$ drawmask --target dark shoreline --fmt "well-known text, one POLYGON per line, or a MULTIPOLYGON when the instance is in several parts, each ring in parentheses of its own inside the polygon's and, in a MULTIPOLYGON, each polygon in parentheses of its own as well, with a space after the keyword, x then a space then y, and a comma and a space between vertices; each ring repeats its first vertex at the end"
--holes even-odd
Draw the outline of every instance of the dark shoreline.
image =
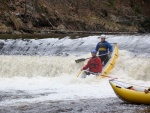
POLYGON ((17 105, 14 104, 9 106, 0 106, 0 112, 3 113, 12 113, 16 112, 21 113, 58 113, 95 113, 149 113, 150 111, 150 106, 146 105, 142 105, 130 104, 124 102, 117 98, 106 98, 102 99, 90 99, 72 100, 52 101, 46 101, 35 103, 17 103, 17 105))
POLYGON ((73 32, 69 33, 70 32, 66 33, 43 33, 27 34, 0 34, 0 39, 36 39, 51 38, 60 38, 60 39, 65 37, 68 36, 72 39, 75 39, 79 37, 81 38, 83 37, 95 35, 99 35, 103 34, 110 35, 137 35, 146 34, 150 34, 148 33, 144 33, 128 32, 73 32))

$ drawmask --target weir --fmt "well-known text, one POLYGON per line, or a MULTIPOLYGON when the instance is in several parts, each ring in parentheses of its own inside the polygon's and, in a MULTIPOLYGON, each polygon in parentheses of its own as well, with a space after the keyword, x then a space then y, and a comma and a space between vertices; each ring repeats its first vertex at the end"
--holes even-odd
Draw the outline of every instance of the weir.
MULTIPOLYGON (((73 73, 76 75, 78 72, 87 61, 78 64, 74 61, 79 58, 85 58, 90 57, 90 52, 96 45, 99 41, 98 36, 87 36, 89 37, 75 39, 71 39, 68 37, 61 39, 56 38, 40 39, 39 40, 31 39, 24 40, 18 39, 14 40, 10 39, 6 40, 0 40, 0 65, 1 63, 0 72, 0 77, 12 77, 16 76, 29 77, 43 76, 44 77, 52 77, 59 76, 63 73, 68 75, 73 73)), ((150 80, 149 61, 150 63, 150 49, 149 51, 150 39, 148 34, 146 35, 108 35, 107 41, 114 43, 118 42, 119 52, 120 54, 115 66, 115 72, 112 71, 113 75, 120 77, 120 74, 126 75, 135 79, 150 80)))
MULTIPOLYGON (((57 38, 36 39, 14 39, 16 40, 11 39, 3 40, 1 38, 0 43, 0 55, 30 55, 30 56, 34 55, 51 56, 51 55, 58 56, 63 56, 74 55, 78 56, 87 54, 91 49, 95 48, 96 44, 101 40, 97 38, 99 36, 97 35, 95 36, 90 36, 82 38, 75 39, 71 39, 67 36, 61 39, 57 38)), ((148 34, 144 35, 106 35, 108 36, 107 41, 111 42, 112 43, 118 43, 119 49, 122 50, 126 50, 131 52, 134 53, 135 56, 150 57, 150 52, 149 48, 150 42, 150 35, 148 34)))

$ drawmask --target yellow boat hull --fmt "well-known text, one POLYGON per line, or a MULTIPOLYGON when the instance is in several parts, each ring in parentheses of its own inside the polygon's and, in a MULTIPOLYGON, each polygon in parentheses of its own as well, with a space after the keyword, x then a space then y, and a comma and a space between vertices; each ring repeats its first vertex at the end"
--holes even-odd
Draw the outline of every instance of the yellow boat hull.
POLYGON ((99 78, 102 77, 103 78, 109 74, 112 69, 113 69, 116 62, 116 60, 118 57, 119 56, 118 47, 117 43, 112 43, 114 44, 111 44, 113 48, 113 52, 110 59, 109 60, 105 66, 106 67, 103 67, 102 73, 98 76, 99 78))
MULTIPOLYGON (((113 48, 113 54, 112 52, 111 57, 105 66, 103 67, 102 72, 103 73, 101 73, 97 76, 95 77, 99 78, 102 78, 107 77, 111 70, 113 69, 116 62, 116 58, 117 59, 119 54, 118 50, 118 46, 117 43, 111 43, 111 44, 113 48)), ((78 77, 85 78, 86 74, 85 76, 84 70, 80 72, 79 73, 77 76, 78 77)))
MULTIPOLYGON (((115 80, 110 80, 109 82, 117 96, 122 100, 128 102, 138 104, 150 104, 150 93, 145 93, 144 90, 145 89, 144 87, 142 92, 142 90, 140 91, 128 89, 124 87, 123 86, 123 85, 120 86, 113 81, 115 80)), ((140 86, 136 86, 134 87, 138 87, 140 86)))

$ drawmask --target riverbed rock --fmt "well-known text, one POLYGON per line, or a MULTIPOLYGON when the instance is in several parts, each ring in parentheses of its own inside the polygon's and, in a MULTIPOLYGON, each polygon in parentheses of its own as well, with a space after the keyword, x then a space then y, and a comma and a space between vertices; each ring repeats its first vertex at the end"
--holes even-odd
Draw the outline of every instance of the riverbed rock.
POLYGON ((12 31, 11 27, 7 27, 3 24, 1 24, 0 27, 0 34, 7 34, 5 33, 9 34, 13 32, 12 31))
POLYGON ((24 28, 25 28, 25 26, 23 22, 18 18, 14 15, 11 15, 10 18, 11 21, 14 26, 15 30, 19 30, 18 31, 24 28))
POLYGON ((0 49, 2 49, 5 44, 4 41, 0 41, 0 49))

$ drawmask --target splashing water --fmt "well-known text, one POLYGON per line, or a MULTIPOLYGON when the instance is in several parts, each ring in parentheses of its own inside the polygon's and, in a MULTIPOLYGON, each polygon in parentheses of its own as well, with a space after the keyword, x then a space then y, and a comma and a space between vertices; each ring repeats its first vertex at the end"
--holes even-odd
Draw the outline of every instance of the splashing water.
MULTIPOLYGON (((116 97, 110 85, 109 86, 108 78, 101 79, 97 79, 93 76, 89 76, 85 79, 78 78, 76 77, 78 73, 82 67, 87 61, 79 63, 75 63, 75 59, 81 58, 85 58, 90 57, 89 51, 94 48, 99 40, 96 36, 90 36, 88 37, 82 38, 71 40, 73 39, 65 38, 60 40, 58 39, 51 39, 33 40, 25 41, 21 40, 17 41, 11 40, 3 41, 4 44, 1 49, 0 64, 0 83, 1 81, 0 89, 1 95, 5 95, 0 104, 2 106, 13 104, 30 103, 39 102, 49 100, 75 100, 80 99, 101 98, 116 97), (23 54, 27 55, 29 56, 23 56, 23 54), (38 56, 33 56, 35 54, 38 56)), ((125 81, 132 82, 141 85, 150 86, 149 78, 150 72, 149 70, 150 66, 149 42, 150 43, 149 35, 129 36, 120 36, 110 35, 107 40, 113 43, 117 42, 119 46, 119 57, 114 68, 108 76, 116 77, 125 81)))

